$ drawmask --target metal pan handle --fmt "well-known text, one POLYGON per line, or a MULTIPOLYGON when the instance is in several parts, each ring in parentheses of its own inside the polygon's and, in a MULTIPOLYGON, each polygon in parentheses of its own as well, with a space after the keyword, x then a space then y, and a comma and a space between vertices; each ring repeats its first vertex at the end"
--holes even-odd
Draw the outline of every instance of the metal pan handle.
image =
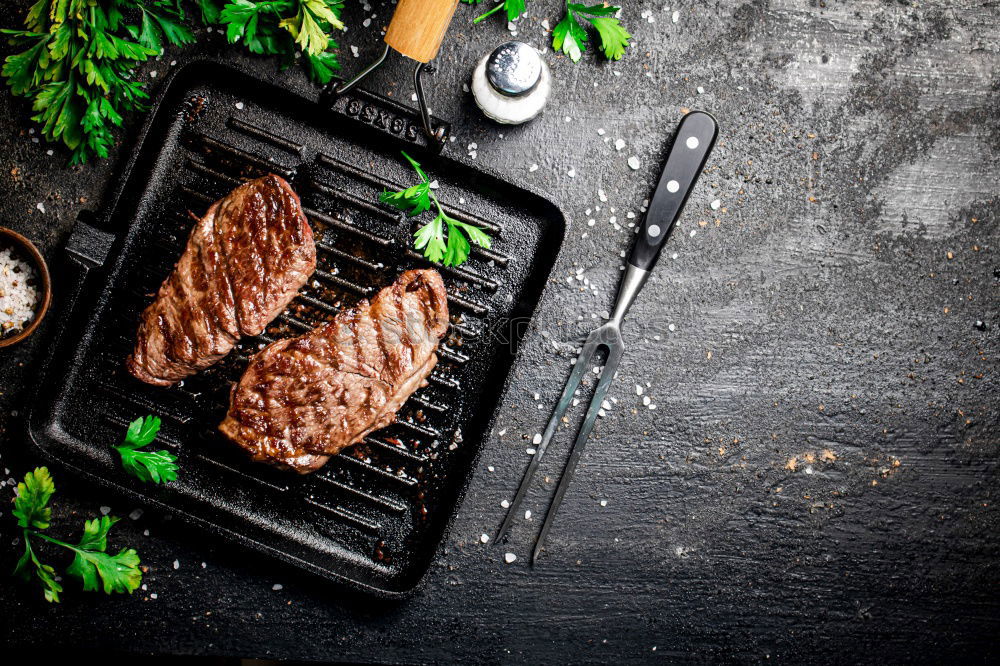
POLYGON ((669 235, 702 171, 718 135, 718 126, 713 116, 706 112, 694 111, 685 115, 680 124, 644 221, 632 250, 628 263, 641 271, 650 271, 657 261, 659 254, 669 235))

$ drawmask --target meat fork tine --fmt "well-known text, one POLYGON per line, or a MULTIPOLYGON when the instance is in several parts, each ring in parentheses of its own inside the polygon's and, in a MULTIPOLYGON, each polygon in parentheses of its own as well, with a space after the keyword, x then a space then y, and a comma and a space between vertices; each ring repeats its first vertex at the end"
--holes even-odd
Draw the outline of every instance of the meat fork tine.
POLYGON ((541 442, 536 446, 535 451, 514 498, 509 507, 505 518, 496 535, 494 543, 498 543, 508 530, 526 494, 532 479, 552 438, 560 420, 567 410, 589 364, 600 345, 597 335, 599 331, 595 329, 588 337, 577 359, 572 372, 565 385, 560 398, 545 428, 541 442))
POLYGON ((572 447, 571 452, 564 469, 554 497, 549 508, 542 527, 534 546, 531 558, 533 566, 543 546, 546 537, 572 479, 579 460, 582 456, 587 442, 612 382, 623 352, 624 346, 616 327, 603 327, 593 333, 598 334, 610 331, 618 335, 617 339, 601 343, 608 348, 608 355, 599 381, 592 398, 583 424, 572 447))

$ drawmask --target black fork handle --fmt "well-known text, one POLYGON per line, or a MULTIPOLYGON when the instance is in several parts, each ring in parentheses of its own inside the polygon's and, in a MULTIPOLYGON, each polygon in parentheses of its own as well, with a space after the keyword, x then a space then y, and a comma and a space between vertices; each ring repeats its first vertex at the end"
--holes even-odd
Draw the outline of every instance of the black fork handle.
POLYGON ((683 116, 644 221, 630 255, 628 262, 637 268, 649 272, 655 264, 668 237, 704 167, 718 135, 718 124, 711 114, 701 111, 694 111, 683 116))

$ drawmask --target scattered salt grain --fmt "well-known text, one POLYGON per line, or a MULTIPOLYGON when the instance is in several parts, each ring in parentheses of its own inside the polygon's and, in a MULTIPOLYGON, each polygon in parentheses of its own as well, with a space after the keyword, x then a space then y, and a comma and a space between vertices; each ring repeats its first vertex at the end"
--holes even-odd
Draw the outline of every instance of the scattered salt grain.
POLYGON ((498 436, 502 436, 501 437, 505 435, 507 431, 506 427, 505 429, 503 429, 498 432, 498 436))
POLYGON ((495 471, 495 467, 491 465, 492 466, 488 466, 487 469, 489 472, 493 472, 495 471))
POLYGON ((154 600, 158 598, 158 595, 155 593, 151 593, 150 596, 150 598, 154 600))
POLYGON ((637 384, 635 387, 636 393, 637 396, 641 396, 643 394, 643 390, 642 386, 637 384))
POLYGON ((537 164, 532 164, 529 168, 529 172, 533 172, 538 170, 538 168, 539 168, 537 164))
POLYGON ((717 199, 716 199, 711 202, 710 206, 712 210, 717 210, 720 208, 721 204, 721 200, 717 199))
POLYGON ((176 558, 173 562, 173 567, 176 571, 177 570, 180 568, 180 564, 178 559, 177 561, 176 558))
POLYGON ((648 396, 644 396, 642 400, 642 402, 644 406, 648 406, 651 402, 651 398, 648 396))
POLYGON ((201 561, 201 568, 206 569, 207 567, 207 563, 203 561, 202 563, 201 561))
POLYGON ((37 203, 36 204, 36 209, 40 211, 43 215, 46 211, 46 209, 43 202, 39 202, 37 203))
POLYGON ((536 445, 540 444, 542 440, 542 436, 540 433, 536 433, 532 439, 532 443, 536 445))
POLYGON ((598 128, 597 130, 597 134, 601 136, 604 136, 606 132, 604 129, 605 128, 598 128))
POLYGON ((526 454, 529 455, 533 455, 536 453, 536 449, 534 448, 527 448, 526 450, 526 454))
POLYGON ((100 508, 100 512, 101 514, 106 516, 110 513, 111 509, 111 507, 107 506, 101 506, 100 508))
POLYGON ((481 543, 485 544, 489 542, 490 538, 487 534, 483 533, 480 537, 479 539, 481 543))
POLYGON ((530 510, 526 510, 524 514, 525 520, 530 520, 531 518, 532 513, 530 510))
POLYGON ((600 506, 605 507, 607 506, 607 500, 601 500, 600 502, 600 506))
POLYGON ((634 170, 638 170, 640 167, 640 159, 636 156, 629 157, 627 162, 629 167, 634 170))
POLYGON ((672 13, 671 19, 673 23, 678 23, 680 14, 680 12, 676 10, 672 13))
POLYGON ((275 591, 279 591, 283 589, 283 585, 277 583, 272 586, 272 590, 275 591))
POLYGON ((243 102, 238 102, 236 103, 235 104, 235 108, 239 110, 243 110, 245 106, 243 102))
POLYGON ((129 513, 129 518, 132 520, 138 520, 143 514, 143 510, 138 508, 129 513))
POLYGON ((576 172, 575 168, 571 168, 567 171, 567 175, 572 178, 575 178, 576 172))
POLYGON ((696 90, 698 94, 704 94, 705 91, 703 87, 702 86, 698 86, 696 90))
POLYGON ((619 138, 618 140, 617 138, 614 145, 616 150, 621 150, 625 147, 626 143, 624 140, 619 138))
POLYGON ((505 562, 509 564, 514 562, 517 558, 515 554, 509 552, 504 555, 504 558, 505 562))
POLYGON ((509 508, 510 504, 508 500, 504 499, 506 500, 502 500, 501 503, 502 508, 509 508))

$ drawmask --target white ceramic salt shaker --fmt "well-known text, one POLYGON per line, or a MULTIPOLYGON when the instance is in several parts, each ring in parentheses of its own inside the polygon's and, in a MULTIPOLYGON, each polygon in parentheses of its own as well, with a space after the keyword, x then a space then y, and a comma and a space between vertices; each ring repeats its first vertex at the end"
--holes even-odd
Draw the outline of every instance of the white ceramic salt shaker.
POLYGON ((548 67, 536 49, 522 42, 512 41, 500 46, 480 60, 473 74, 471 88, 477 105, 487 117, 501 124, 521 124, 537 116, 545 106, 551 91, 551 77, 548 67))

